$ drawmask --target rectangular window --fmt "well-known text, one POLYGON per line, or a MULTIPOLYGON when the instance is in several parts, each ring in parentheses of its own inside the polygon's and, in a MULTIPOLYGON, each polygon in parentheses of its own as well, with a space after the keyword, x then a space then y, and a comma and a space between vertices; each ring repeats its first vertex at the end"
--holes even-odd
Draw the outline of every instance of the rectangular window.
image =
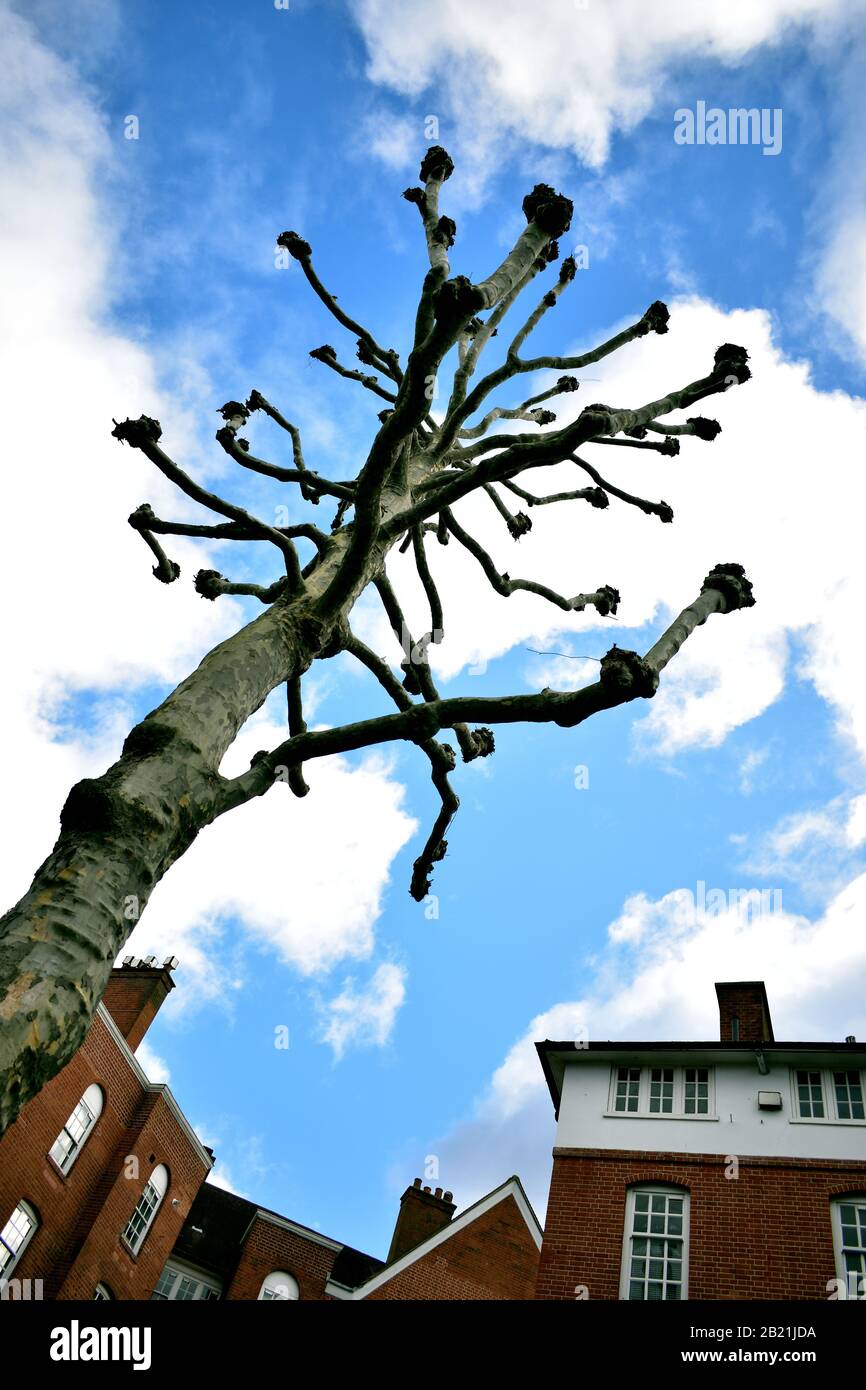
POLYGON ((687 1198, 683 1193, 652 1189, 634 1189, 628 1193, 621 1297, 630 1301, 679 1301, 686 1297, 685 1259, 687 1250, 687 1198))
POLYGON ((833 1076, 837 1118, 844 1120, 864 1120, 864 1111, 863 1091, 859 1073, 855 1071, 834 1071, 833 1076))
POLYGON ((689 1117, 715 1119, 714 1069, 710 1067, 640 1066, 614 1066, 612 1070, 607 1114, 631 1115, 642 1118, 658 1117, 681 1118, 689 1117))
POLYGON ((796 1074, 797 1102, 799 1118, 823 1118, 825 1114, 823 1097, 822 1080, 820 1071, 798 1070, 796 1074))
POLYGON ((652 1068, 650 1072, 650 1111, 654 1113, 672 1113, 674 1097, 674 1068, 652 1068))
POLYGON ((180 1268, 167 1263, 151 1296, 151 1301, 203 1301, 219 1299, 220 1289, 192 1271, 186 1272, 180 1268))
POLYGON ((640 1083, 640 1068, 634 1068, 620 1067, 617 1071, 614 1106, 615 1110, 623 1112, 637 1112, 639 1105, 640 1083))
POLYGON ((709 1114, 709 1068, 686 1068, 684 1075, 684 1112, 687 1116, 696 1114, 703 1115, 709 1114))
POLYGON ((847 1298, 866 1299, 866 1197, 839 1201, 835 1204, 837 1221, 834 1231, 839 1274, 845 1279, 847 1298))

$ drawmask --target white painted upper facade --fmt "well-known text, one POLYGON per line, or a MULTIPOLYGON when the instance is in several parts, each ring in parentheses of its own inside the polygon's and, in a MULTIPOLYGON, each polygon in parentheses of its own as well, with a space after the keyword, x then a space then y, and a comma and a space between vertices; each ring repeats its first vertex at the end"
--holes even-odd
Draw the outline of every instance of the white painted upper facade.
POLYGON ((866 1119, 846 1117, 860 1115, 866 1091, 866 1048, 840 1047, 839 1052, 783 1050, 784 1044, 761 1048, 660 1050, 586 1049, 556 1051, 548 1059, 561 1091, 556 1143, 558 1147, 852 1160, 866 1162, 866 1119), (696 1070, 706 1081, 706 1097, 696 1103, 696 1070), (705 1102, 706 1113, 694 1113, 705 1102))

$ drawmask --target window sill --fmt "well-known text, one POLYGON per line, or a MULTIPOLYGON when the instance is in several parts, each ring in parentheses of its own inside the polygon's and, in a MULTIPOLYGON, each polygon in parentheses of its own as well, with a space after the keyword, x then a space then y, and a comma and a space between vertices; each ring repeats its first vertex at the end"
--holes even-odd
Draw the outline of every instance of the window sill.
POLYGON ((697 1114, 663 1113, 642 1111, 638 1112, 632 1112, 607 1110, 602 1113, 605 1118, 631 1119, 659 1120, 667 1122, 683 1120, 690 1122, 695 1121, 704 1122, 708 1121, 717 1122, 719 1117, 714 1114, 697 1114))
POLYGON ((68 1175, 75 1163, 71 1164, 69 1170, 64 1171, 49 1152, 47 1156, 48 1162, 53 1175, 57 1176, 64 1182, 68 1182, 68 1175))
POLYGON ((792 1116, 788 1122, 792 1124, 798 1124, 860 1128, 866 1127, 866 1119, 858 1119, 848 1120, 829 1117, 819 1118, 792 1116))
POLYGON ((136 1264, 141 1246, 137 1252, 122 1234, 119 1238, 119 1243, 121 1248, 128 1257, 136 1264))

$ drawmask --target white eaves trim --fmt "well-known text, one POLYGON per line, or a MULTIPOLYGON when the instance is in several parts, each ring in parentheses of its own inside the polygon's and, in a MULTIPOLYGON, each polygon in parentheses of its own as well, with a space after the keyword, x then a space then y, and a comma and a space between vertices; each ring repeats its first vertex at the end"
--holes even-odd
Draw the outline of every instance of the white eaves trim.
POLYGON ((349 1301, 359 1301, 423 1257, 430 1253, 509 1196, 513 1197, 537 1247, 541 1249, 543 1233, 518 1177, 514 1176, 463 1212, 448 1225, 364 1283, 353 1290, 348 1290, 342 1285, 329 1281, 325 1291, 338 1299, 349 1301))
POLYGON ((344 1248, 343 1244, 321 1235, 317 1232, 289 1220, 265 1209, 256 1209, 247 1227, 241 1240, 241 1246, 245 1243, 252 1227, 256 1220, 261 1220, 333 1251, 338 1252, 344 1248))
POLYGON ((154 1083, 150 1081, 104 1004, 99 1002, 96 1012, 107 1029, 122 1055, 144 1090, 150 1093, 162 1092, 172 1113, 209 1172, 213 1166, 215 1160, 205 1149, 180 1108, 168 1086, 163 1083, 154 1083))

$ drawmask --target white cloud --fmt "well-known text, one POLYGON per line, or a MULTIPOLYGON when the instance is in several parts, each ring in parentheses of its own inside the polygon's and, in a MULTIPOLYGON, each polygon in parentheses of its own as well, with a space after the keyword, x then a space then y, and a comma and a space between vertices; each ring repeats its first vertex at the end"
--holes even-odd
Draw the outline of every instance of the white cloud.
POLYGON ((145 1072, 150 1082, 169 1084, 171 1077, 170 1070, 166 1062, 151 1046, 146 1037, 141 1042, 135 1052, 136 1059, 145 1072))
POLYGON ((391 963, 381 963, 365 987, 357 988, 353 979, 348 979, 339 994, 321 1003, 321 1040, 329 1044, 337 1061, 351 1048, 381 1047, 389 1040, 399 1011, 405 999, 406 991, 406 970, 401 966, 391 963))
POLYGON ((734 65, 762 46, 788 36, 793 25, 822 30, 838 18, 861 9, 858 0, 767 0, 759 6, 748 0, 731 0, 723 5, 696 4, 689 0, 657 0, 650 7, 641 0, 607 0, 606 4, 551 0, 540 10, 531 10, 520 0, 405 0, 353 0, 353 7, 368 47, 370 79, 410 98, 429 92, 431 106, 442 102, 457 129, 459 142, 481 164, 501 154, 502 140, 510 137, 573 152, 585 163, 596 167, 605 161, 613 132, 631 130, 651 111, 664 88, 667 72, 674 64, 711 59, 734 65))
POLYGON ((770 755, 770 747, 750 748, 739 762, 740 791, 745 795, 751 794, 755 785, 755 776, 766 763, 770 755))

